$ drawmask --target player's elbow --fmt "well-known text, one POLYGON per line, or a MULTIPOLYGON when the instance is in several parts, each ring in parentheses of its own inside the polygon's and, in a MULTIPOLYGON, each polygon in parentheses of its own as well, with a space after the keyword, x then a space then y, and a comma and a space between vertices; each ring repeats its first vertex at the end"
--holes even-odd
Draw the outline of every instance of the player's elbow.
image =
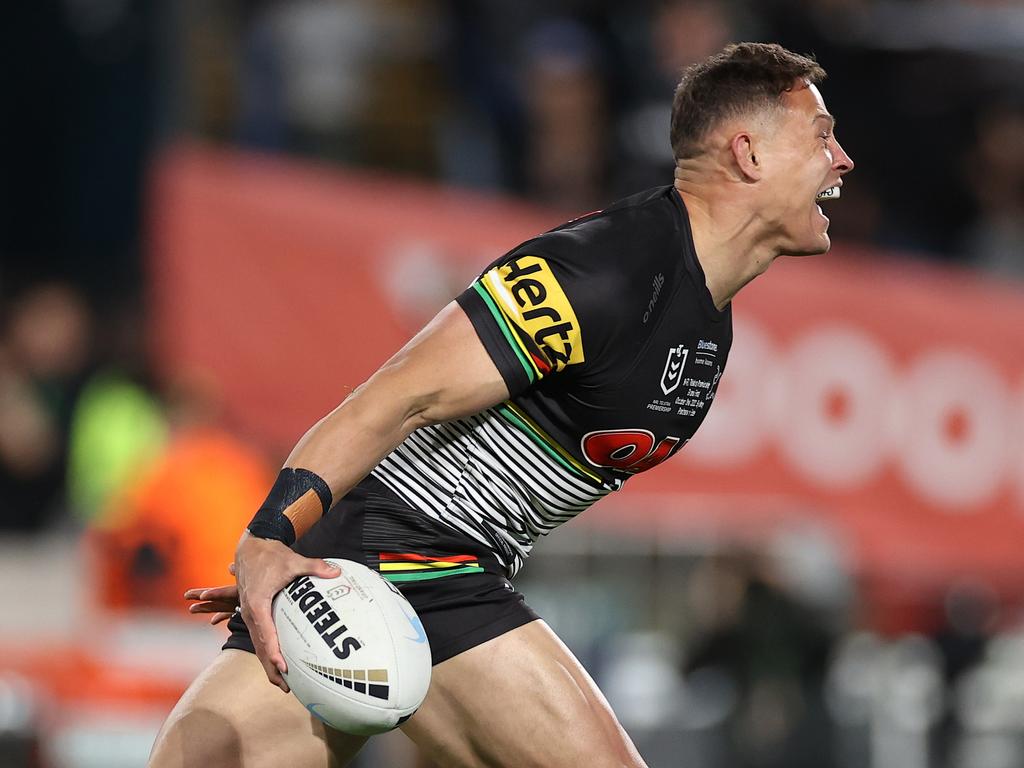
POLYGON ((380 368, 366 383, 356 390, 354 395, 366 400, 374 420, 379 425, 386 424, 397 425, 404 436, 421 427, 439 421, 435 417, 444 398, 441 390, 425 377, 417 374, 400 358, 389 361, 380 368))
POLYGON ((400 354, 386 363, 365 385, 367 393, 373 392, 372 400, 381 408, 387 410, 401 422, 403 434, 408 434, 418 428, 475 414, 507 398, 508 388, 496 370, 481 374, 471 366, 449 367, 443 357, 431 357, 400 354))
POLYGON ((460 401, 460 397, 449 389, 438 387, 420 390, 409 403, 405 420, 407 434, 419 428, 445 422, 468 414, 460 401))
POLYGON ((403 433, 407 435, 419 428, 438 423, 444 419, 439 417, 438 401, 436 393, 421 393, 421 395, 412 399, 407 405, 403 421, 403 433))

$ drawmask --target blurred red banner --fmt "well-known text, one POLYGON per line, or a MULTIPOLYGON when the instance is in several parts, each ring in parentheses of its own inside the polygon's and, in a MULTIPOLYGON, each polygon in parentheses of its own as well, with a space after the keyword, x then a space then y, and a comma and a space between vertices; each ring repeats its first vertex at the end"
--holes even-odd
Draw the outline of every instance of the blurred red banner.
MULTIPOLYGON (((735 301, 735 346, 714 407, 703 429, 677 459, 630 481, 626 490, 582 516, 595 525, 680 532, 756 530, 788 520, 817 519, 833 527, 847 543, 854 563, 870 574, 934 583, 961 576, 982 576, 1007 589, 1024 582, 1024 386, 1024 292, 962 272, 838 246, 826 257, 781 260, 735 301)), ((189 147, 169 152, 155 170, 151 212, 150 302, 155 356, 165 377, 200 372, 216 381, 231 421, 251 435, 285 451, 310 425, 339 402, 496 256, 567 217, 492 197, 367 175, 331 172, 275 159, 189 147)))

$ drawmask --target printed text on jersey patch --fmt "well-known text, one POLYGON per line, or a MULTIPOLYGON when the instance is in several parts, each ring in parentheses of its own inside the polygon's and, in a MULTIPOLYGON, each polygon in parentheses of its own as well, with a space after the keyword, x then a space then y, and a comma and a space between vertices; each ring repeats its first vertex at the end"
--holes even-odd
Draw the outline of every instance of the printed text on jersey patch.
POLYGON ((508 329, 511 342, 534 381, 550 373, 563 370, 566 366, 584 362, 584 356, 580 326, 573 308, 547 262, 543 258, 532 256, 518 256, 505 264, 489 270, 478 283, 498 321, 508 329))

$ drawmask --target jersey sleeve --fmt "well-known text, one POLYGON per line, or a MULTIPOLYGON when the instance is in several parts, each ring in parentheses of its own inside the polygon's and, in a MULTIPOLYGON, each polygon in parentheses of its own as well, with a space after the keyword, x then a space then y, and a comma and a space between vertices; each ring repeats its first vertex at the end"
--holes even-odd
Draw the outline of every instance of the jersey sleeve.
POLYGON ((602 282, 601 275, 591 274, 559 257, 520 254, 505 257, 492 265, 456 299, 468 316, 513 396, 544 379, 585 363, 587 353, 593 355, 600 347, 607 321, 597 306, 601 292, 590 289, 602 282))

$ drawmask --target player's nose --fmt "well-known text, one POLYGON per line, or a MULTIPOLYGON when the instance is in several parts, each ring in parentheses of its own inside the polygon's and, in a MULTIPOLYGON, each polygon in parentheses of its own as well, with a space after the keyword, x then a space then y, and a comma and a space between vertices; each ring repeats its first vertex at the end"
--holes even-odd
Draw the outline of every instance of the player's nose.
POLYGON ((855 165, 854 161, 846 152, 836 139, 835 141, 835 149, 833 153, 833 169, 837 171, 842 175, 847 173, 854 169, 855 165))

